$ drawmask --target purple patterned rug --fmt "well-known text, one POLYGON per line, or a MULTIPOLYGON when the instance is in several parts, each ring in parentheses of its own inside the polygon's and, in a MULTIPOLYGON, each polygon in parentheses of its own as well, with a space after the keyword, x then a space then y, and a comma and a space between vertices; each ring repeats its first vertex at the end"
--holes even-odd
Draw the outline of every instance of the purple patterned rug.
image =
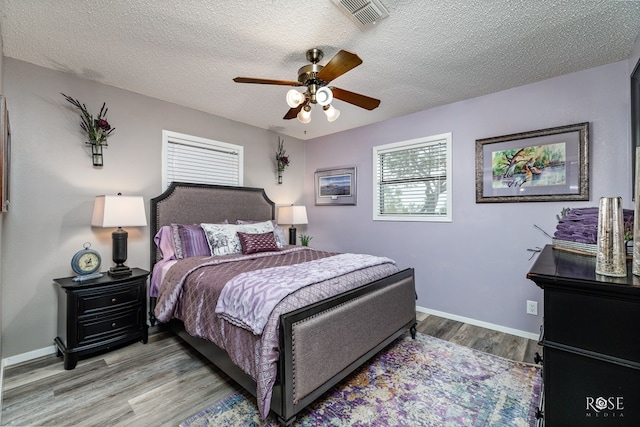
MULTIPOLYGON (((539 367, 505 359, 419 333, 415 341, 406 335, 327 393, 299 415, 294 425, 307 427, 316 426, 482 426, 535 426, 535 410, 539 401, 542 381, 539 367)), ((236 393, 182 422, 181 427, 209 426, 278 426, 272 412, 265 422, 260 420, 254 398, 245 393, 236 393)))

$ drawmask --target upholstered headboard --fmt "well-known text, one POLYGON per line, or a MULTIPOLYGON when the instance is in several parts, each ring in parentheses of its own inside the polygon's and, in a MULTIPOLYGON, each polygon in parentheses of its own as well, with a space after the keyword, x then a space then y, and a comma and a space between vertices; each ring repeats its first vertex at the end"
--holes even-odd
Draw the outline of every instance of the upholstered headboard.
POLYGON ((236 220, 247 220, 260 221, 275 219, 275 203, 270 200, 263 189, 257 188, 210 185, 173 182, 165 192, 150 200, 151 218, 151 243, 150 250, 151 268, 160 257, 153 240, 161 226, 173 224, 189 224, 214 223, 226 220, 233 224, 236 220))

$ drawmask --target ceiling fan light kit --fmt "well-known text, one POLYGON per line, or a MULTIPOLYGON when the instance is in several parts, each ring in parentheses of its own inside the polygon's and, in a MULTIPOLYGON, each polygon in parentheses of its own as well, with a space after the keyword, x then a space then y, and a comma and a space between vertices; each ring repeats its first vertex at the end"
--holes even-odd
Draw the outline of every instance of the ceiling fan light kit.
POLYGON ((331 122, 335 121, 339 116, 340 115, 340 111, 331 105, 328 105, 323 107, 323 111, 325 112, 328 121, 331 122))
POLYGON ((327 86, 320 88, 316 93, 316 101, 319 105, 323 106, 327 106, 328 105, 332 102, 333 98, 333 96, 332 91, 327 86))
POLYGON ((361 64, 362 60, 355 54, 342 49, 324 66, 317 63, 323 58, 324 54, 320 49, 314 48, 306 51, 306 59, 312 63, 301 67, 298 71, 298 81, 280 80, 245 77, 237 77, 232 80, 237 83, 246 83, 293 86, 306 86, 306 91, 302 93, 294 89, 289 90, 286 95, 286 101, 290 109, 282 119, 289 120, 295 117, 302 123, 310 123, 311 104, 317 104, 322 106, 329 122, 336 120, 341 112, 331 105, 333 100, 337 99, 368 110, 373 110, 379 106, 380 100, 360 94, 335 87, 328 87, 330 82, 361 64))
POLYGON ((311 110, 310 106, 306 105, 300 110, 300 111, 297 115, 297 117, 300 122, 305 124, 310 122, 311 120, 311 110))
POLYGON ((307 101, 306 98, 305 94, 298 91, 294 89, 292 89, 287 92, 286 99, 287 103, 291 108, 295 108, 307 101))

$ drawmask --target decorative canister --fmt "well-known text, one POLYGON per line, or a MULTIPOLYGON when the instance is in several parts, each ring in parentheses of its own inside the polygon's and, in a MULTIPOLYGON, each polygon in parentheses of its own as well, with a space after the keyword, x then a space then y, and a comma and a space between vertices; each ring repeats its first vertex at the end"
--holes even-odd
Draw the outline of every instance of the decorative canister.
POLYGON ((624 226, 622 202, 622 197, 601 197, 599 203, 597 238, 596 273, 608 276, 621 277, 625 277, 627 272, 626 265, 626 248, 624 242, 624 226))

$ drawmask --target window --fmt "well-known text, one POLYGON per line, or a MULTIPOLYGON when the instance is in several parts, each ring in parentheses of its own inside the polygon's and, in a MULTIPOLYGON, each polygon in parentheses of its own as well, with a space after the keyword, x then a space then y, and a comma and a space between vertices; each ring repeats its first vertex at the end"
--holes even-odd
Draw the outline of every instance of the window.
POLYGON ((374 220, 409 221, 451 221, 451 133, 438 135, 374 147, 373 152, 374 187, 374 220))
POLYGON ((243 186, 243 147, 241 146, 164 130, 162 134, 163 142, 163 165, 162 174, 163 190, 167 188, 171 182, 182 182, 236 186, 243 186))

